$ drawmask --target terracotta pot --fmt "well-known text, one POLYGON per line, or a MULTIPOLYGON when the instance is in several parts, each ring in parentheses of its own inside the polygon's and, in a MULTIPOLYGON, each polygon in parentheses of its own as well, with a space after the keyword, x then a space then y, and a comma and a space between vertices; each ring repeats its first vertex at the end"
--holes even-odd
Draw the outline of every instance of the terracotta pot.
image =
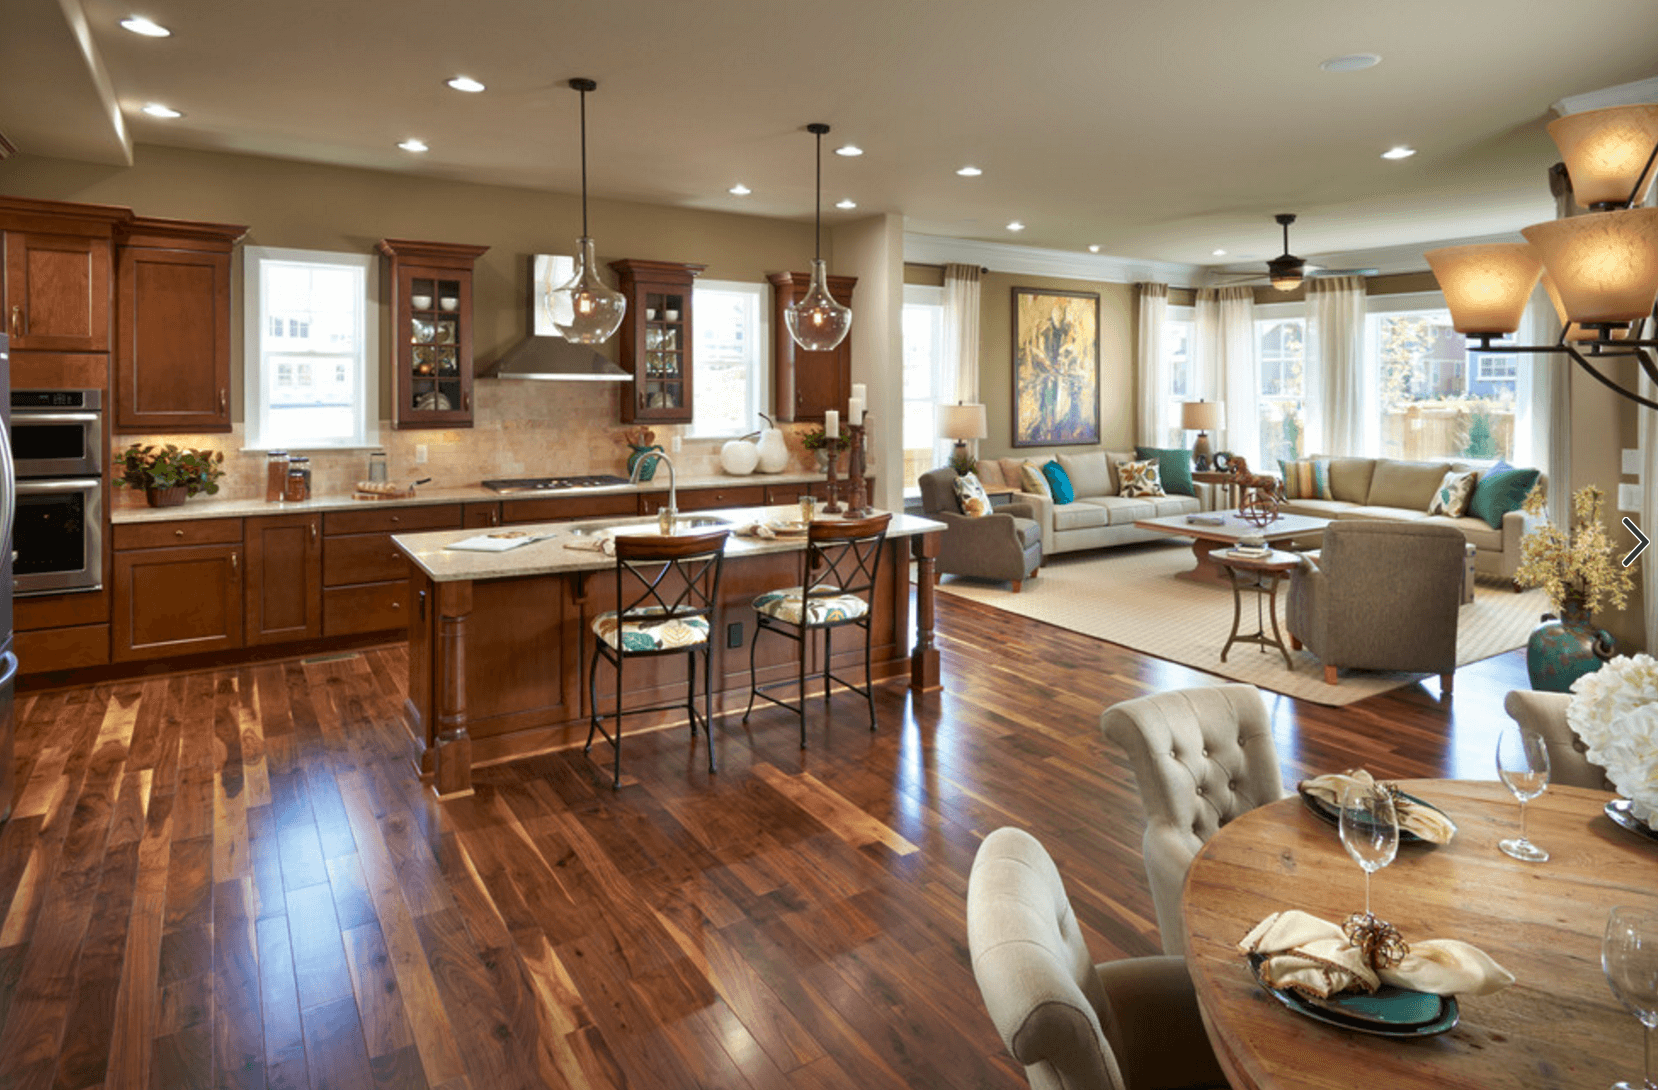
POLYGON ((183 485, 166 488, 146 488, 145 493, 147 502, 150 507, 167 507, 183 505, 188 497, 188 487, 183 485))

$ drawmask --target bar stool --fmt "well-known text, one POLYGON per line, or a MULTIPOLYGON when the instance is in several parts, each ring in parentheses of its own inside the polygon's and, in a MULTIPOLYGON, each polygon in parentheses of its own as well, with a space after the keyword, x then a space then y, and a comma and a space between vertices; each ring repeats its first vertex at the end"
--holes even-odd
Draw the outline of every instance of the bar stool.
POLYGON ((590 626, 597 637, 589 671, 590 730, 583 753, 590 752, 596 731, 614 746, 613 788, 619 788, 625 660, 680 654, 687 655, 687 693, 685 703, 626 709, 625 715, 684 707, 688 711, 693 742, 697 731, 696 684, 696 654, 703 653, 704 695, 703 730, 709 746, 709 772, 716 771, 711 732, 712 706, 711 632, 717 607, 726 531, 692 536, 616 535, 616 608, 594 618, 590 626), (596 689, 597 669, 601 657, 611 662, 616 670, 615 736, 604 729, 596 689))
POLYGON ((759 622, 751 648, 751 696, 742 721, 748 722, 756 695, 792 711, 800 718, 801 748, 806 747, 805 710, 809 634, 817 629, 823 631, 823 669, 825 705, 829 707, 832 682, 838 682, 864 697, 869 707, 870 730, 876 729, 871 680, 870 626, 873 590, 879 570, 890 513, 865 519, 839 521, 821 520, 810 523, 801 585, 767 592, 752 601, 759 622), (791 704, 764 691, 790 681, 773 682, 763 686, 757 682, 755 654, 760 634, 769 630, 797 642, 799 704, 791 704), (865 639, 865 683, 861 687, 831 673, 832 635, 835 629, 850 626, 862 627, 865 639))

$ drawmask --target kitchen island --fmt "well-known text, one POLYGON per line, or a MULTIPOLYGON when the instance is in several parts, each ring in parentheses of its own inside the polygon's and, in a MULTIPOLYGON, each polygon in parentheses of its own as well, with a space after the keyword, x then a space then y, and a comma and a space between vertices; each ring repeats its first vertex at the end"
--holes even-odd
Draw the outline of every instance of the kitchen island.
MULTIPOLYGON (((585 742, 590 711, 585 679, 592 648, 591 619, 616 607, 614 559, 591 546, 608 530, 631 526, 654 532, 655 518, 519 525, 534 542, 500 554, 446 549, 479 530, 399 534, 391 539, 412 565, 413 614, 409 630, 408 720, 423 748, 420 771, 441 798, 470 793, 472 766, 497 763, 585 742)), ((750 601, 765 591, 801 583, 806 540, 739 536, 740 527, 799 517, 793 506, 711 509, 697 514, 730 524, 714 640, 715 717, 747 706, 750 644, 756 628, 750 601)), ((909 674, 912 689, 938 688, 938 656, 933 640, 935 565, 941 522, 894 513, 877 583, 870 637, 873 680, 909 674), (908 560, 918 560, 915 633, 911 640, 908 560)), ((628 668, 624 705, 658 705, 684 691, 683 663, 656 659, 628 668)), ((760 645, 758 662, 761 683, 793 676, 793 644, 777 639, 760 645)), ((835 670, 845 672, 862 663, 862 647, 848 640, 835 654, 835 670)), ((599 699, 614 700, 614 673, 599 671, 599 699)))

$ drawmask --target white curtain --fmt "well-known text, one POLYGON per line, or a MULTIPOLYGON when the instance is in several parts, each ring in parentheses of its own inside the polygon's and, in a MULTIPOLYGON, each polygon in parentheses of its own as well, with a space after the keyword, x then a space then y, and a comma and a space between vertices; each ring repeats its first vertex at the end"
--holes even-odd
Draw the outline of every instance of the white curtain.
POLYGON ((1373 452, 1366 442, 1367 415, 1364 406, 1363 349, 1366 310, 1364 279, 1357 276, 1315 277, 1306 281, 1308 318, 1306 392, 1308 431, 1306 453, 1319 452, 1335 455, 1360 455, 1373 452))
MULTIPOLYGON (((1642 509, 1630 515, 1644 533, 1653 538, 1654 515, 1658 515, 1658 411, 1638 406, 1638 441, 1642 459, 1640 483, 1642 509)), ((1642 553, 1640 587, 1643 609, 1645 650, 1650 654, 1658 645, 1658 550, 1650 546, 1642 553)), ((1658 323, 1649 318, 1638 331, 1639 337, 1650 338, 1658 334, 1658 323)), ((1658 387, 1643 377, 1640 383, 1640 392, 1646 397, 1658 400, 1658 387)), ((1619 527, 1615 539, 1625 542, 1632 549, 1635 542, 1619 527)), ((1645 204, 1649 206, 1658 205, 1658 188, 1650 191, 1645 204)))
MULTIPOLYGON (((944 269, 943 366, 947 373, 940 378, 939 398, 941 402, 977 403, 982 400, 979 387, 979 349, 981 278, 981 266, 950 263, 944 269), (947 374, 950 368, 954 368, 953 385, 947 374)), ((935 438, 935 465, 947 464, 954 447, 954 440, 935 438)), ((979 443, 975 439, 968 444, 976 457, 979 443)))
POLYGON ((1164 448, 1183 445, 1177 421, 1172 418, 1171 391, 1172 383, 1164 353, 1163 331, 1168 309, 1168 285, 1159 283, 1140 283, 1138 287, 1137 351, 1138 395, 1138 434, 1143 445, 1164 448))
POLYGON ((1195 362, 1200 393, 1223 403, 1225 426, 1213 443, 1216 450, 1224 450, 1247 457, 1253 470, 1264 473, 1259 454, 1259 378, 1257 369, 1253 289, 1245 286, 1199 289, 1196 306, 1195 362))

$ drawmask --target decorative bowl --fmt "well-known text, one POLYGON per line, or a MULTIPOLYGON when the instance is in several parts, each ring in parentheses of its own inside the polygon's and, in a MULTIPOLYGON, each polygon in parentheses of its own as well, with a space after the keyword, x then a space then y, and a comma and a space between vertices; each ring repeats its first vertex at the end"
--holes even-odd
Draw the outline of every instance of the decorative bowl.
POLYGON ((421 310, 430 309, 432 304, 432 297, 429 295, 412 295, 410 300, 413 308, 421 310))
POLYGON ((454 297, 444 297, 439 300, 439 307, 444 311, 452 312, 457 310, 459 303, 458 298, 454 297))

